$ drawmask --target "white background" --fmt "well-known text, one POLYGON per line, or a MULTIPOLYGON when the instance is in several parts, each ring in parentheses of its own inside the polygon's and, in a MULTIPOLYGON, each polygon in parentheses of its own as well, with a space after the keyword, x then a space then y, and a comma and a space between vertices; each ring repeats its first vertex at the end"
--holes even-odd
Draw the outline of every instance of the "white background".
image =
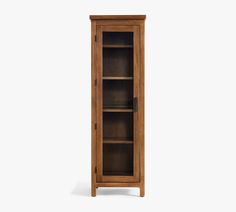
POLYGON ((1 0, 0 5, 0 212, 15 211, 33 212, 52 211, 136 211, 182 212, 205 211, 236 211, 236 56, 236 10, 235 1, 225 0, 171 0, 151 1, 145 0, 95 1, 57 0, 23 1, 1 0), (146 196, 140 199, 138 189, 99 189, 97 198, 90 197, 90 102, 91 57, 90 28, 89 14, 146 14, 146 118, 146 196))

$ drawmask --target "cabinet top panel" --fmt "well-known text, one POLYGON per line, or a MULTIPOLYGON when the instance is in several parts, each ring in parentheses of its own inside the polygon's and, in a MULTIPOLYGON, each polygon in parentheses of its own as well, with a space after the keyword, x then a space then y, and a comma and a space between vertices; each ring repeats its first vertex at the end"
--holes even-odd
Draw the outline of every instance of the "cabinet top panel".
POLYGON ((146 15, 90 15, 90 19, 93 20, 144 20, 146 19, 146 15))

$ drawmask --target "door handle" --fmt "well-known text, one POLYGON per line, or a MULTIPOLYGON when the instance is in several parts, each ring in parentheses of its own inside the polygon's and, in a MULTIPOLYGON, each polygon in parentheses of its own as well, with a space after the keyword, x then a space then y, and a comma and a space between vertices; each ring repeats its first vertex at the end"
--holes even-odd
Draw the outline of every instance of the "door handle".
POLYGON ((136 97, 134 97, 133 102, 133 108, 134 112, 137 112, 138 110, 138 98, 136 97))

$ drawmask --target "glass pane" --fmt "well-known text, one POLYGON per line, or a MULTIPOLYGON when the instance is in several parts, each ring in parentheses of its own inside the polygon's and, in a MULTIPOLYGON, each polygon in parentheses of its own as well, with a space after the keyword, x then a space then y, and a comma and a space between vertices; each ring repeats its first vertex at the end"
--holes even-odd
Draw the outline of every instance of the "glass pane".
POLYGON ((133 49, 131 48, 103 48, 103 76, 123 77, 133 77, 133 49))
POLYGON ((103 76, 108 76, 114 77, 118 76, 122 77, 132 77, 133 75, 133 33, 131 32, 103 32, 103 76))
POLYGON ((108 45, 114 44, 115 45, 133 45, 133 32, 103 32, 103 44, 108 45))
POLYGON ((103 107, 106 108, 132 108, 133 106, 133 80, 104 80, 103 85, 103 94, 104 98, 103 99, 103 107))
POLYGON ((133 156, 134 152, 133 137, 133 125, 134 127, 133 118, 134 120, 133 113, 133 32, 103 32, 103 110, 104 108, 103 117, 103 175, 112 176, 133 176, 133 163, 134 165, 133 156))
POLYGON ((103 147, 103 175, 114 176, 132 176, 133 174, 133 145, 119 144, 114 145, 112 144, 104 144, 103 147))
POLYGON ((127 113, 123 112, 115 113, 111 112, 107 112, 103 114, 103 134, 104 140, 110 140, 112 144, 112 141, 114 141, 114 144, 116 140, 124 141, 129 140, 133 141, 133 113, 127 113))

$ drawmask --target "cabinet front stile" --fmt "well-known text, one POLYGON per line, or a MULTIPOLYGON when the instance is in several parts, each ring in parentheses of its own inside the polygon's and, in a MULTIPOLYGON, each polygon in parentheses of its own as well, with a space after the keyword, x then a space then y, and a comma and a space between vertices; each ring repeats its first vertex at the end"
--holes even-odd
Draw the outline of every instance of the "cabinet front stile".
POLYGON ((100 182, 102 181, 102 172, 103 166, 102 162, 103 142, 103 119, 102 112, 103 106, 102 101, 103 97, 102 86, 103 88, 102 72, 103 68, 102 59, 102 35, 101 26, 97 26, 96 40, 97 48, 96 54, 97 58, 96 62, 97 68, 97 181, 100 182))

